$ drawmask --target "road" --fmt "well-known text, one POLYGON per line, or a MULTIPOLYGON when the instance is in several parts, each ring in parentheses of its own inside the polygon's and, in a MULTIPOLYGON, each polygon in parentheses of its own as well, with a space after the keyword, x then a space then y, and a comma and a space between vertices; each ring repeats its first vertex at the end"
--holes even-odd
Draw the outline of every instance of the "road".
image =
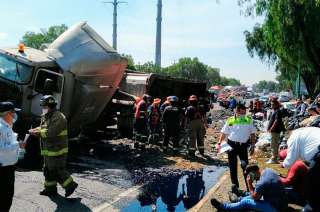
POLYGON ((120 165, 100 160, 88 158, 82 158, 86 159, 86 163, 79 163, 71 162, 71 171, 73 171, 73 177, 79 184, 79 186, 75 193, 68 199, 64 198, 64 191, 60 186, 58 190, 60 195, 53 198, 39 195, 39 191, 43 190, 43 183, 44 179, 41 171, 27 171, 18 169, 16 173, 15 194, 11 211, 19 212, 32 211, 41 212, 62 211, 60 212, 73 211, 85 212, 88 211, 100 211, 96 209, 100 206, 103 205, 102 209, 106 209, 103 211, 108 211, 119 210, 119 208, 113 208, 116 202, 121 202, 124 204, 132 199, 137 195, 139 186, 134 186, 130 181, 128 176, 130 175, 126 169, 120 165), (75 173, 75 167, 77 167, 77 171, 75 173))
MULTIPOLYGON (((156 147, 143 152, 132 149, 132 141, 127 139, 111 139, 97 142, 78 142, 78 145, 71 144, 70 149, 71 150, 68 168, 79 186, 75 193, 67 199, 63 197, 64 193, 62 188, 58 187, 59 196, 52 198, 38 195, 43 188, 43 183, 44 179, 41 170, 29 170, 18 168, 16 172, 15 193, 11 211, 18 212, 32 211, 39 212, 48 212, 59 211, 64 212, 73 211, 91 211, 95 212, 112 211, 150 211, 152 207, 157 207, 157 211, 167 211, 167 206, 175 195, 178 196, 186 192, 193 193, 193 197, 189 200, 185 194, 183 199, 175 205, 177 211, 185 211, 197 203, 203 196, 218 180, 221 175, 226 171, 224 163, 209 156, 210 145, 207 143, 207 157, 198 157, 190 160, 185 157, 184 147, 178 155, 169 152, 164 154, 156 147), (163 185, 170 184, 172 188, 163 189, 163 185), (199 185, 202 185, 203 190, 199 189, 199 185)), ((207 140, 213 138, 207 134, 207 140)), ((212 129, 207 132, 210 133, 214 132, 212 129)))

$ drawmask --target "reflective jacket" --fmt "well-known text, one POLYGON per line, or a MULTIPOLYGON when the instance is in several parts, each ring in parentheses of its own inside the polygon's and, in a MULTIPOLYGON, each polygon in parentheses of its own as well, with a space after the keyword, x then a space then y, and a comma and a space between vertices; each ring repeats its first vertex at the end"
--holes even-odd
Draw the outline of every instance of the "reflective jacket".
POLYGON ((137 104, 135 114, 135 119, 146 119, 147 117, 147 105, 145 101, 143 100, 142 100, 137 104))
POLYGON ((46 156, 52 157, 56 156, 60 156, 68 153, 68 138, 67 125, 67 121, 65 117, 62 113, 57 110, 53 110, 42 116, 41 121, 40 127, 41 147, 41 155, 46 156))
POLYGON ((152 104, 153 105, 149 106, 148 111, 149 123, 153 125, 157 125, 159 123, 160 119, 160 109, 158 105, 152 104))
POLYGON ((196 106, 198 107, 192 106, 188 106, 190 107, 187 107, 185 114, 186 117, 189 118, 190 121, 195 120, 202 120, 205 116, 205 112, 203 108, 203 107, 196 106))

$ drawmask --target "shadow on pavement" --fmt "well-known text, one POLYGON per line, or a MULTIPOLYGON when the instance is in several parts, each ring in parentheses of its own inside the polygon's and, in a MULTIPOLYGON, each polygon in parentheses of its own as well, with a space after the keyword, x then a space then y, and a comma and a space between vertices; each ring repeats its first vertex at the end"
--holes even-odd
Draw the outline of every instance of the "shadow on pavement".
POLYGON ((49 197, 51 200, 52 201, 56 203, 57 207, 55 211, 56 212, 76 211, 79 212, 91 212, 92 210, 81 202, 82 198, 65 198, 60 195, 58 195, 54 197, 49 197))

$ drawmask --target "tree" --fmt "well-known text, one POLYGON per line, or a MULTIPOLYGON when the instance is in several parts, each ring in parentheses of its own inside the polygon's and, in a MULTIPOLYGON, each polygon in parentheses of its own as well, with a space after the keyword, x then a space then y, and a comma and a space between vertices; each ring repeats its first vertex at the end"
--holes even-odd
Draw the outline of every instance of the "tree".
POLYGON ((187 57, 179 59, 177 62, 167 67, 163 68, 158 67, 152 62, 147 62, 143 64, 138 64, 134 65, 133 58, 129 55, 121 55, 128 59, 129 63, 133 65, 136 71, 140 72, 151 73, 155 73, 169 76, 173 77, 203 81, 207 82, 210 85, 222 85, 224 86, 229 85, 234 86, 241 85, 240 81, 236 79, 232 78, 220 77, 220 71, 218 68, 214 68, 205 64, 200 62, 198 58, 189 58, 187 57))
POLYGON ((208 73, 207 67, 204 63, 200 62, 198 58, 182 58, 177 62, 170 66, 166 69, 166 73, 171 76, 174 76, 187 79, 190 79, 202 81, 206 81, 207 79, 207 71, 208 73))
POLYGON ((147 62, 143 64, 139 64, 135 65, 136 71, 140 72, 153 73, 162 73, 162 69, 154 64, 155 63, 148 61, 150 62, 147 62))
POLYGON ((135 71, 136 69, 133 57, 130 55, 122 54, 121 56, 126 58, 128 61, 127 69, 135 71))
POLYGON ((279 90, 279 84, 275 82, 271 81, 262 80, 262 81, 257 82, 259 83, 254 84, 255 90, 258 92, 264 92, 262 91, 267 90, 269 92, 278 92, 279 90))
POLYGON ((207 78, 210 85, 220 85, 221 76, 220 75, 220 69, 211 67, 209 66, 207 66, 207 78))
POLYGON ((306 83, 309 93, 313 96, 320 91, 320 37, 318 36, 320 32, 320 28, 315 26, 320 25, 320 6, 318 0, 239 0, 240 4, 244 7, 247 15, 253 15, 263 17, 264 22, 255 26, 251 32, 247 31, 245 33, 246 41, 248 50, 251 56, 257 55, 262 61, 275 64, 280 75, 290 81, 290 85, 293 77, 298 75, 297 69, 300 69, 302 77, 306 83))
POLYGON ((48 30, 44 29, 39 30, 42 32, 38 33, 37 33, 29 31, 24 34, 21 41, 23 43, 27 46, 30 47, 37 49, 40 49, 41 45, 51 43, 60 35, 68 29, 68 28, 66 25, 62 24, 62 25, 51 26, 48 30))

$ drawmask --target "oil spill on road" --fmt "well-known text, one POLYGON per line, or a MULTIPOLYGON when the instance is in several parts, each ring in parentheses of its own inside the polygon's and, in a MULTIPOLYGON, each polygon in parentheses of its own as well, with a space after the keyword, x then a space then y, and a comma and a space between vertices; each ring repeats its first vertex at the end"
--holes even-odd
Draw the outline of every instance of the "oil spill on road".
POLYGON ((198 203, 204 196, 217 182, 220 176, 226 171, 226 167, 210 166, 201 170, 182 173, 176 172, 178 173, 173 172, 167 175, 160 175, 151 181, 142 186, 139 194, 136 198, 125 205, 118 205, 122 212, 139 211, 178 211, 176 212, 186 211, 198 203))

